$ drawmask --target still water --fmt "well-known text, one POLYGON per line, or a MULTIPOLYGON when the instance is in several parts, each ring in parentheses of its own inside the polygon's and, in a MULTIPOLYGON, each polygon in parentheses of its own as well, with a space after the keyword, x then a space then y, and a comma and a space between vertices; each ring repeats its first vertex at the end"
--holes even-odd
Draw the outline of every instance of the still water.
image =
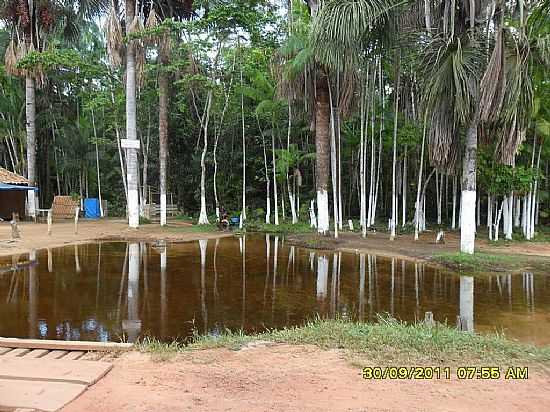
POLYGON ((71 246, 0 259, 0 336, 70 340, 119 341, 123 338, 133 342, 138 336, 149 335, 164 340, 189 338, 194 332, 217 334, 227 329, 251 332, 300 324, 316 316, 376 320, 378 314, 388 313, 399 319, 410 321, 423 318, 426 311, 432 311, 436 320, 455 325, 458 315, 466 327, 481 332, 503 331, 508 336, 536 344, 550 344, 550 276, 544 273, 512 275, 504 273, 475 278, 447 273, 423 264, 362 254, 323 252, 289 246, 282 237, 259 235, 163 245, 159 244, 112 242, 71 246))

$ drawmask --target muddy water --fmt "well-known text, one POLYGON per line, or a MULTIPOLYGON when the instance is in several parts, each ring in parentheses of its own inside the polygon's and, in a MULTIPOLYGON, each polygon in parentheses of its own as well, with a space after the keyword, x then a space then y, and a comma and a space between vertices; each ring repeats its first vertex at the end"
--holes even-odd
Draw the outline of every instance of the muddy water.
POLYGON ((455 325, 459 316, 464 327, 478 331, 504 331, 506 335, 534 344, 550 344, 550 277, 545 274, 526 273, 522 275, 496 274, 482 278, 462 277, 442 272, 427 265, 361 254, 326 253, 289 246, 280 237, 248 236, 168 245, 137 243, 111 243, 91 244, 39 251, 35 254, 0 258, 0 336, 73 340, 118 341, 124 337, 131 341, 145 334, 164 340, 189 338, 193 332, 217 334, 226 329, 252 331, 295 325, 315 316, 328 317, 338 316, 362 320, 373 320, 382 312, 407 321, 423 318, 426 311, 433 312, 435 319, 455 325))

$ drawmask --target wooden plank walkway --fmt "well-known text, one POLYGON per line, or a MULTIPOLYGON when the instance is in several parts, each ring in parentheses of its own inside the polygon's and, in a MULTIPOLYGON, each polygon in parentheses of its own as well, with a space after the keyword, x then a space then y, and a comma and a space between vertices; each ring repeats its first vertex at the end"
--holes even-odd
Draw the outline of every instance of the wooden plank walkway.
POLYGON ((129 344, 104 344, 92 342, 69 342, 0 338, 0 410, 15 410, 20 409, 52 412, 57 411, 83 393, 87 387, 94 384, 109 372, 112 367, 112 363, 100 361, 110 351, 117 350, 128 350, 133 345, 129 344))

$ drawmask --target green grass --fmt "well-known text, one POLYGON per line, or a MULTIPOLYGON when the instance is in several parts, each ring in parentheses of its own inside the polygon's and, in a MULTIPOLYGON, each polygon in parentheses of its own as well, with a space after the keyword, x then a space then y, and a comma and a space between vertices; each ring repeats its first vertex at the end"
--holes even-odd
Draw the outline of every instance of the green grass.
POLYGON ((299 222, 296 224, 287 223, 283 223, 279 225, 270 224, 260 221, 246 221, 245 228, 247 232, 259 232, 263 233, 284 234, 308 233, 312 233, 315 231, 311 228, 309 223, 303 222, 299 222))
POLYGON ((527 269, 543 269, 546 265, 550 264, 550 259, 539 257, 521 255, 499 254, 492 254, 480 252, 476 252, 473 255, 456 252, 454 253, 442 253, 436 254, 431 258, 437 263, 462 273, 477 274, 487 272, 519 271, 527 269))
POLYGON ((496 255, 478 252, 472 255, 458 252, 450 252, 437 254, 433 256, 433 260, 440 264, 463 273, 470 273, 474 274, 484 272, 488 272, 512 270, 519 270, 525 263, 524 259, 516 256, 506 255, 496 255))
POLYGON ((422 323, 409 324, 389 318, 380 318, 377 323, 360 323, 342 320, 317 320, 309 322, 302 326, 269 331, 253 335, 247 335, 241 332, 227 332, 220 336, 195 336, 192 343, 185 346, 181 344, 165 344, 152 340, 144 341, 137 345, 139 350, 152 353, 157 356, 161 353, 171 355, 192 350, 223 348, 237 350, 254 341, 266 341, 289 344, 310 344, 325 349, 343 349, 349 355, 373 362, 418 364, 434 363, 439 364, 463 364, 469 361, 502 365, 511 363, 523 363, 550 362, 550 347, 539 348, 517 342, 496 334, 484 335, 462 332, 440 323, 430 327, 422 323))
POLYGON ((212 232, 216 232, 219 230, 217 226, 217 225, 212 224, 206 225, 199 225, 196 224, 188 226, 169 227, 166 229, 172 232, 185 233, 191 233, 212 232))

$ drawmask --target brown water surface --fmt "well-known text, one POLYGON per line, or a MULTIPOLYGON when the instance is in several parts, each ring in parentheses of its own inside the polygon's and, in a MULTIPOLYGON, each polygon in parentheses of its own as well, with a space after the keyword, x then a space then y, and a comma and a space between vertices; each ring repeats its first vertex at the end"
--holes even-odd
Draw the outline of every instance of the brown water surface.
POLYGON ((550 278, 547 273, 515 275, 500 273, 476 278, 446 273, 424 264, 368 255, 313 251, 286 245, 282 237, 254 236, 164 245, 159 244, 113 242, 82 245, 39 251, 35 254, 0 258, 0 336, 70 340, 119 341, 124 338, 133 341, 139 336, 150 335, 165 341, 190 338, 194 330, 200 333, 218 334, 227 329, 251 332, 300 324, 316 316, 376 320, 378 314, 388 313, 399 319, 410 321, 423 318, 426 311, 433 312, 435 319, 454 325, 459 314, 468 328, 483 332, 504 331, 507 336, 535 344, 550 344, 550 278))

